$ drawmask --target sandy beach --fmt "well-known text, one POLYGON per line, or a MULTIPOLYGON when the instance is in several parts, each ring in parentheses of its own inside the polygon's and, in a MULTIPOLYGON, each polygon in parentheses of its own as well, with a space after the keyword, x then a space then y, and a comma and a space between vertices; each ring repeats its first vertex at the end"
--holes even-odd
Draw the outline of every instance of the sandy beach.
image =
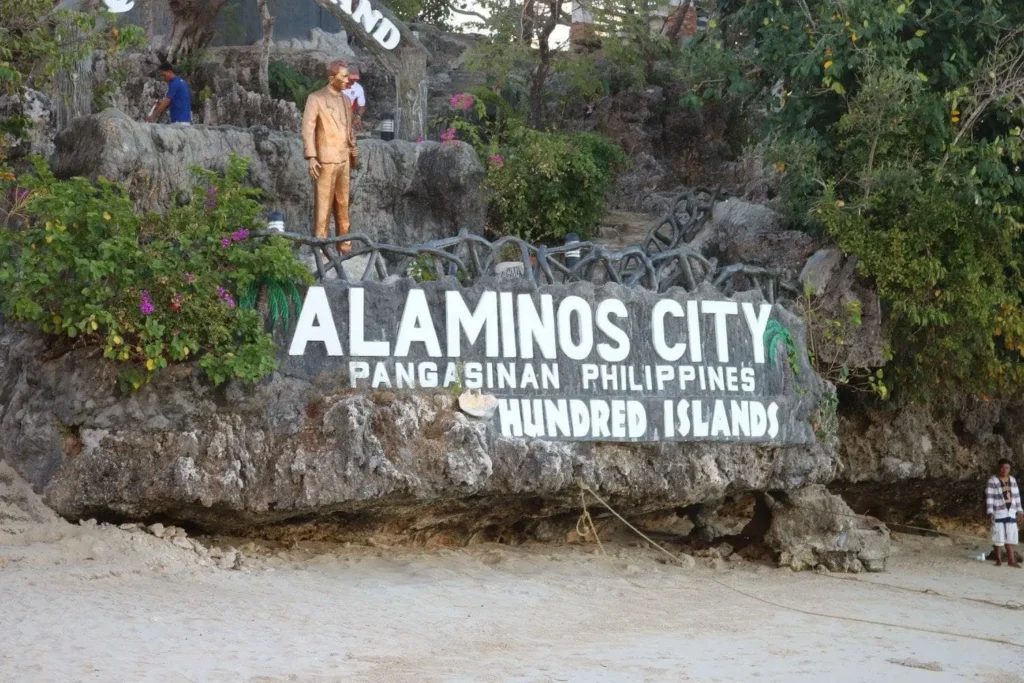
POLYGON ((568 681, 591 682, 664 681, 1024 681, 1024 570, 999 569, 967 557, 982 545, 897 534, 887 573, 839 576, 777 569, 757 563, 697 560, 690 568, 669 562, 656 551, 613 539, 602 554, 594 544, 501 546, 491 544, 436 550, 295 544, 285 549, 236 539, 195 538, 92 523, 73 525, 57 518, 22 491, 20 503, 8 490, 0 524, 0 681, 246 682, 408 681, 568 681), (787 607, 1016 643, 1008 644, 813 616, 769 605, 736 592, 732 588, 787 607))

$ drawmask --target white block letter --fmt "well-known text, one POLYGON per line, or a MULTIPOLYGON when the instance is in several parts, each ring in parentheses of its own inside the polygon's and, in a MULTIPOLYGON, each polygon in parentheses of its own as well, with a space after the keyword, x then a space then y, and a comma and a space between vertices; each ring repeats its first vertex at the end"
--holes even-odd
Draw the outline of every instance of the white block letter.
POLYGON ((667 314, 680 318, 684 317, 682 306, 676 301, 669 299, 661 299, 655 305, 652 312, 652 340, 655 350, 661 359, 671 362, 681 358, 686 349, 686 344, 678 343, 670 346, 666 343, 664 319, 667 314))
POLYGON ((386 357, 390 355, 390 344, 386 341, 365 341, 365 290, 360 287, 350 287, 349 292, 349 331, 351 356, 386 357))
POLYGON ((614 315, 620 318, 626 318, 628 314, 627 308, 621 300, 615 299, 606 299, 599 303, 597 309, 596 320, 597 328, 610 339, 618 343, 617 347, 606 343, 598 343, 597 348, 600 358, 606 362, 620 362, 628 357, 630 350, 630 343, 628 335, 610 320, 610 316, 614 315))
POLYGON ((307 343, 313 341, 324 342, 328 356, 341 356, 343 353, 331 310, 324 288, 317 286, 312 286, 308 288, 289 350, 289 355, 303 355, 307 343))
POLYGON ((399 357, 408 356, 411 343, 416 342, 424 343, 427 353, 431 357, 440 357, 442 354, 424 291, 420 289, 411 289, 408 293, 399 329, 395 350, 395 355, 399 357))

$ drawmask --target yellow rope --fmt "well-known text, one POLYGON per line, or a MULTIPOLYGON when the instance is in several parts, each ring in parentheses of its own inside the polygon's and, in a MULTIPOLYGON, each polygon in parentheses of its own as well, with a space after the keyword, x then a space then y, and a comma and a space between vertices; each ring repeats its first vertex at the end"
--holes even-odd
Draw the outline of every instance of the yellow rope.
MULTIPOLYGON (((848 622, 901 629, 925 633, 999 644, 1024 649, 1024 644, 997 638, 979 636, 873 620, 869 619, 824 613, 786 605, 757 596, 705 574, 702 577, 720 586, 750 599, 775 608, 814 617, 839 620, 848 622)), ((677 556, 654 541, 627 520, 586 484, 579 482, 581 492, 589 493, 593 498, 630 529, 646 541, 652 546, 671 558, 676 562, 680 562, 677 556)), ((598 540, 602 553, 604 552, 591 517, 585 506, 584 500, 584 516, 598 540)))

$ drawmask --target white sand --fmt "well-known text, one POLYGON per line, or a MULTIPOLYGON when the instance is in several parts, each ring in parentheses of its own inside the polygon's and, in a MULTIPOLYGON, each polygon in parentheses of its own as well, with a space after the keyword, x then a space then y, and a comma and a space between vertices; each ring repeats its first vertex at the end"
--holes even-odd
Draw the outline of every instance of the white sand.
POLYGON ((201 555, 140 531, 130 532, 107 526, 72 526, 37 507, 32 516, 23 513, 29 495, 17 503, 0 464, 0 681, 245 681, 254 682, 397 681, 828 681, 973 681, 1024 682, 1024 648, 808 616, 764 605, 708 581, 707 576, 786 605, 831 613, 1024 642, 1024 612, 963 599, 1024 603, 1024 570, 999 569, 966 558, 971 546, 901 536, 888 574, 859 575, 851 580, 731 562, 717 571, 701 561, 690 570, 659 563, 655 553, 622 544, 610 546, 611 561, 589 546, 512 548, 485 544, 458 551, 301 546, 287 551, 248 550, 239 570, 227 571, 201 565, 201 555))

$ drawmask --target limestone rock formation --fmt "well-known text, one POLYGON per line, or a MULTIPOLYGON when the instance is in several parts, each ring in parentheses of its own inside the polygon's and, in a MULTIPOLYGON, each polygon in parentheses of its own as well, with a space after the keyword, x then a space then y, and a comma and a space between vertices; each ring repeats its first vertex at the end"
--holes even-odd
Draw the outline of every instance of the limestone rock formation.
POLYGON ((790 493, 772 504, 772 524, 764 539, 767 545, 778 553, 779 564, 798 570, 813 568, 823 564, 830 571, 855 572, 865 569, 873 572, 884 571, 890 548, 890 533, 883 524, 857 516, 841 498, 830 493, 822 485, 811 485, 790 493))
MULTIPOLYGON (((459 411, 452 391, 352 391, 342 362, 325 357, 322 347, 303 356, 282 356, 280 370, 256 386, 231 383, 214 389, 194 366, 173 366, 131 396, 117 393, 117 367, 86 347, 43 361, 40 339, 6 327, 0 343, 0 458, 10 462, 59 513, 74 520, 85 516, 189 522, 213 531, 247 532, 289 520, 338 526, 340 535, 383 525, 408 537, 439 528, 468 534, 522 524, 578 509, 581 481, 630 514, 718 500, 734 491, 790 490, 831 480, 835 472, 835 451, 820 443, 788 446, 767 443, 655 442, 563 442, 502 436, 495 421, 474 419, 459 411)), ((810 434, 807 415, 824 390, 803 358, 796 390, 780 399, 790 432, 810 434)), ((613 295, 618 286, 599 295, 592 285, 573 285, 572 293, 589 299, 613 295)), ((797 337, 803 333, 798 319, 777 310, 797 337)), ((372 291, 374 301, 403 300, 404 296, 384 297, 372 291)), ((375 287, 409 288, 409 280, 375 287)), ((458 287, 451 280, 427 286, 458 287)), ((640 292, 623 296, 656 296, 640 292)))
POLYGON ((16 117, 24 117, 28 123, 27 137, 11 149, 11 156, 15 158, 30 155, 47 156, 53 152, 53 138, 55 123, 55 114, 50 97, 38 91, 25 88, 20 97, 9 95, 0 96, 0 120, 16 117))
POLYGON ((876 407, 854 404, 841 408, 839 417, 840 467, 835 486, 858 512, 866 512, 884 519, 892 518, 904 522, 916 519, 924 523, 932 515, 959 516, 984 521, 984 482, 993 474, 1000 457, 1011 460, 1017 473, 1024 467, 1024 460, 1018 455, 1024 451, 1024 408, 1018 403, 989 400, 981 397, 951 396, 945 408, 913 404, 901 407, 876 407))
POLYGON ((203 109, 202 123, 209 125, 227 125, 245 128, 265 126, 271 129, 295 133, 300 133, 301 127, 302 115, 294 103, 247 90, 235 82, 218 91, 205 101, 203 109))
MULTIPOLYGON (((190 189, 192 166, 221 170, 231 154, 250 157, 249 181, 264 192, 266 209, 283 211, 289 231, 311 234, 312 190, 299 135, 260 128, 243 129, 230 127, 182 126, 137 123, 113 108, 97 115, 79 118, 57 136, 52 165, 57 176, 102 176, 127 184, 142 211, 168 206, 179 192, 190 189)), ((362 164, 352 177, 351 231, 367 234, 373 239, 409 244, 451 236, 463 230, 479 233, 484 223, 483 197, 479 190, 484 173, 473 149, 464 143, 449 145, 368 139, 359 141, 362 164)))

